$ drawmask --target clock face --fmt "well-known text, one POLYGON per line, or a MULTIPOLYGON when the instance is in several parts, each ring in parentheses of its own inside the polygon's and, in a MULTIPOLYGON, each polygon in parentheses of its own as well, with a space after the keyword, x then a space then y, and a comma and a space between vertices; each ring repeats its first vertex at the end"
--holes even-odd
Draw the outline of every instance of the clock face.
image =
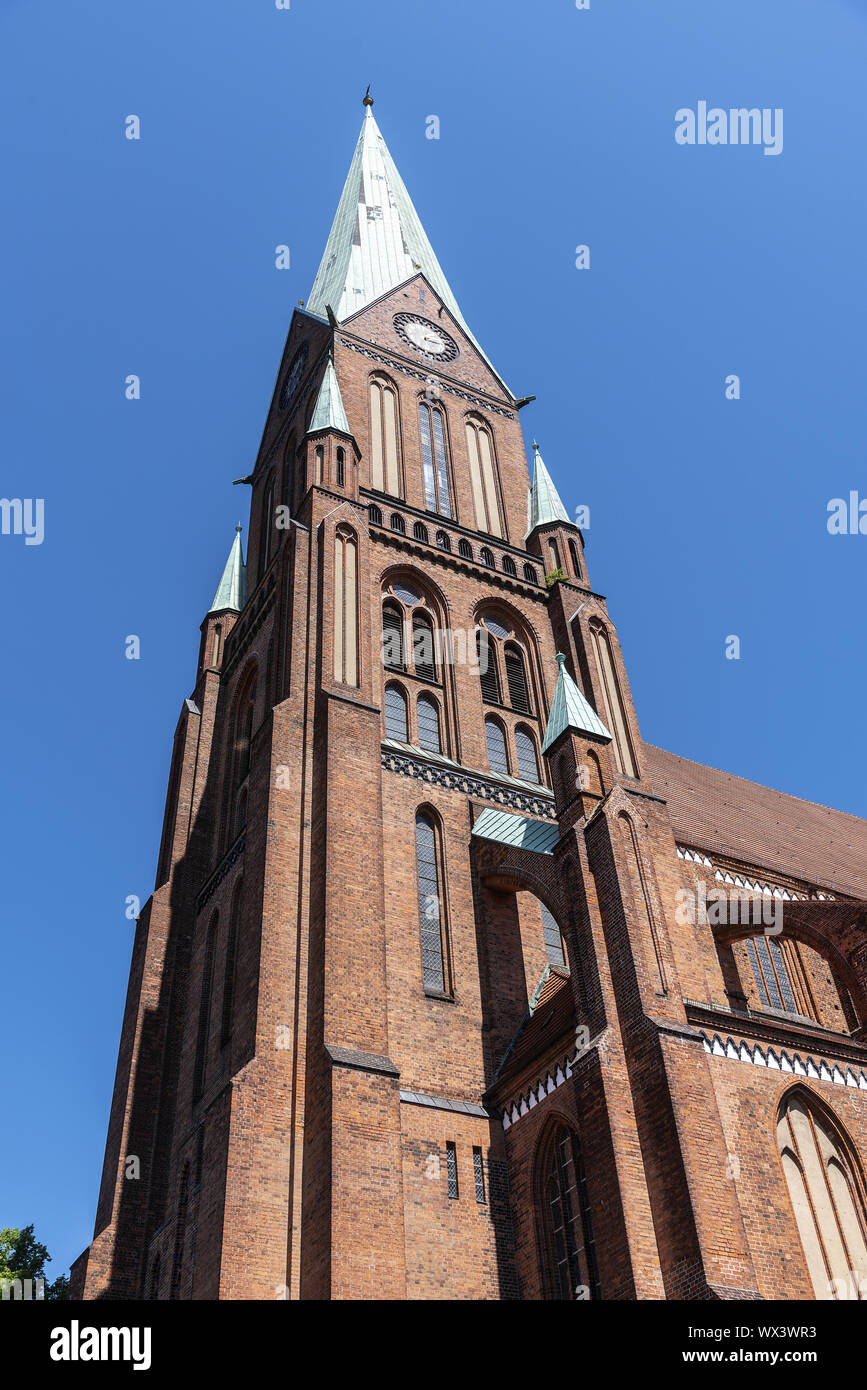
POLYGON ((421 317, 406 313, 400 313, 394 317, 394 327, 402 340, 429 357, 444 361, 453 361, 458 355, 458 347, 456 342, 442 327, 421 317))
POLYGON ((308 354, 308 346, 304 342, 295 354, 284 381, 280 397, 279 406, 281 410, 286 410, 296 392, 305 368, 308 354))

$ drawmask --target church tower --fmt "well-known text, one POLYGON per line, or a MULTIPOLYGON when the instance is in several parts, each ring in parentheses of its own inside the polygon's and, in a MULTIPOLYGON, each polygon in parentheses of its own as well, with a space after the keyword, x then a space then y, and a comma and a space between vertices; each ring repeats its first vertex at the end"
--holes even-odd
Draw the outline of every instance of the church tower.
MULTIPOLYGON (((137 923, 94 1240, 73 1268, 73 1297, 138 1299, 753 1298, 761 1296, 739 1186, 726 1175, 732 1117, 710 1074, 714 1059, 688 1001, 749 1014, 733 964, 723 976, 711 931, 679 922, 673 906, 686 880, 656 751, 643 744, 615 628, 588 575, 582 531, 569 517, 537 444, 529 468, 516 397, 469 328, 378 128, 370 101, 310 298, 294 311, 251 485, 247 560, 237 533, 201 638, 195 686, 181 708, 174 743, 156 886, 137 923)), ((562 478, 574 461, 548 460, 562 478)), ((784 1230, 800 1251, 793 1217, 784 1230)))

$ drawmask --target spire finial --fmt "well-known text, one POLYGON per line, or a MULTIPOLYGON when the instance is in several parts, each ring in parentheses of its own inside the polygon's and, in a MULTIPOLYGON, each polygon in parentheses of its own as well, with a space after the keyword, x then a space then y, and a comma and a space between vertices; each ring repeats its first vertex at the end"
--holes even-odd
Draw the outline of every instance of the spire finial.
POLYGON ((559 652, 556 656, 556 660, 561 670, 565 667, 566 661, 566 656, 559 652))
POLYGON ((243 528, 242 523, 238 522, 236 525, 235 530, 237 534, 240 534, 243 528))
POLYGON ((535 453, 539 452, 540 447, 537 441, 533 440, 533 446, 532 446, 535 453))
POLYGON ((371 107, 374 103, 373 99, 370 94, 370 84, 368 84, 365 95, 363 99, 363 105, 366 107, 371 107))

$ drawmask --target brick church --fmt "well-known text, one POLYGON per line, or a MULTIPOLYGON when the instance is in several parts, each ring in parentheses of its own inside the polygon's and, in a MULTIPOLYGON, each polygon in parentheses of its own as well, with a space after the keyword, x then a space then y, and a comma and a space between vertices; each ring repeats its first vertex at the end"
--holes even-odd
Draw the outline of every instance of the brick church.
POLYGON ((867 1297, 867 822, 700 765, 643 742, 615 626, 589 575, 583 538, 554 486, 571 461, 527 456, 516 399, 465 321, 366 100, 361 132, 310 298, 294 311, 254 473, 246 563, 239 529, 201 633, 195 682, 176 728, 155 888, 137 923, 93 1243, 73 1265, 71 1295, 88 1299, 822 1300, 867 1297))

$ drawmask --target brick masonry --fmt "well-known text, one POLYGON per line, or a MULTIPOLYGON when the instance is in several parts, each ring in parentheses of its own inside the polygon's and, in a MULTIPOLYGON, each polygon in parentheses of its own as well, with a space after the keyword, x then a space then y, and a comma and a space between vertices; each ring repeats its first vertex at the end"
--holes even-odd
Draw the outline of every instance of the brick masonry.
MULTIPOLYGON (((195 684, 177 725, 156 888, 137 925, 93 1243, 73 1267, 73 1296, 89 1299, 538 1299, 556 1297, 545 1162, 564 1128, 580 1148, 602 1299, 810 1299, 814 1294, 776 1144, 777 1114, 794 1087, 829 1110, 854 1155, 867 1153, 867 1092, 739 1063, 704 1046, 713 1033, 866 1066, 867 878, 836 844, 867 846, 866 824, 784 797, 771 827, 753 805, 778 795, 733 778, 714 829, 714 791, 695 792, 695 766, 643 743, 608 605, 590 587, 580 532, 564 523, 525 536, 529 477, 517 406, 446 310, 442 320, 460 347, 456 361, 434 367, 395 333, 395 313, 437 314, 436 296, 420 274, 336 328, 296 310, 253 478, 246 609, 206 616, 195 684), (520 725, 540 749, 557 677, 557 651, 594 708, 610 720, 593 625, 607 632, 638 778, 620 772, 609 741, 566 730, 539 766, 561 837, 548 855, 473 836, 480 811, 540 790, 518 785, 515 736, 520 725), (685 920, 681 901, 720 865, 800 894, 784 911, 784 932, 799 951, 813 1017, 763 1009, 741 929, 685 920), (505 681, 498 703, 486 704, 473 661, 440 662, 435 676, 382 669, 381 604, 395 584, 411 586, 436 628, 471 636, 486 614, 508 627, 524 655, 531 710, 515 711, 505 681), (423 810, 435 820, 448 987, 424 992, 414 818, 423 810), (399 398, 400 497, 373 495, 369 466, 369 378, 388 376, 399 398), (434 374, 446 423, 453 516, 426 513, 417 401, 434 374), (356 539, 358 684, 334 681, 335 539, 339 528, 356 539), (478 532, 463 421, 470 413, 486 420, 493 440, 503 536, 478 532), (353 438, 325 431, 321 481, 305 431, 330 350, 353 438), (474 776, 470 791, 445 783, 419 745, 418 695, 438 703, 443 757, 474 776), (385 684, 404 691, 412 758, 398 773, 383 758, 385 684), (538 993, 548 965, 540 903, 559 922, 569 965, 538 993), (484 717, 498 718, 509 750, 509 777, 489 767, 484 717), (281 410, 282 377, 303 342, 308 364, 293 401, 281 410), (547 538, 557 539, 565 576, 544 585, 547 538), (267 498, 290 506, 294 525, 274 526, 267 498), (453 1145, 458 1191, 449 1195, 449 1145, 453 1145), (681 843, 701 851, 709 866, 681 857, 681 843), (755 827, 755 849, 737 828, 738 818, 755 827), (338 447, 347 459, 342 486, 335 471, 338 447), (126 1177, 129 1156, 139 1157, 141 1177, 126 1177)), ((865 1195, 859 1166, 852 1180, 862 1216, 865 1195)))

